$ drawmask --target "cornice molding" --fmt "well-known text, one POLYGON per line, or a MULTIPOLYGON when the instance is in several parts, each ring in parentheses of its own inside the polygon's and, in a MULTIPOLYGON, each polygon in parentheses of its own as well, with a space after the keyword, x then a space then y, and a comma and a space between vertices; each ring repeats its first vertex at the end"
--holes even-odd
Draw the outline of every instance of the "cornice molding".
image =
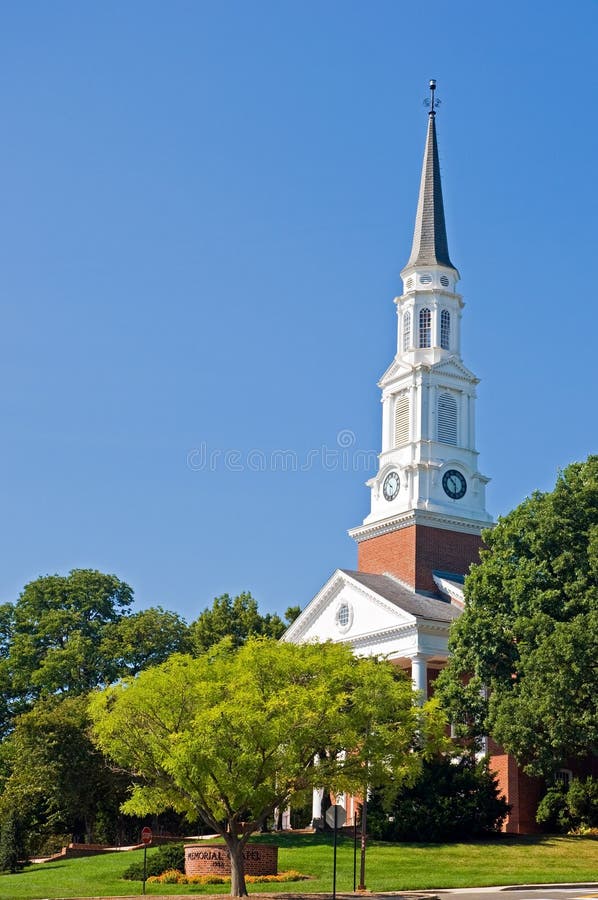
POLYGON ((416 509, 405 512, 370 524, 358 526, 348 530, 348 535, 358 543, 388 533, 417 525, 432 527, 452 531, 480 535, 483 530, 492 527, 494 523, 490 521, 472 520, 446 514, 416 509))

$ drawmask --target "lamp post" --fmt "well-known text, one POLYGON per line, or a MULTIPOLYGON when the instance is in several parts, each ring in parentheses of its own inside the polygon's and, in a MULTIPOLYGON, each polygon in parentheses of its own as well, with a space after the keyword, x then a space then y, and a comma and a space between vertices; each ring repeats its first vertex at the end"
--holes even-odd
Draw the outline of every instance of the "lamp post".
POLYGON ((361 844, 360 867, 360 882, 357 889, 361 891, 366 891, 365 876, 366 855, 367 825, 367 784, 364 788, 364 793, 362 805, 361 826, 361 844))

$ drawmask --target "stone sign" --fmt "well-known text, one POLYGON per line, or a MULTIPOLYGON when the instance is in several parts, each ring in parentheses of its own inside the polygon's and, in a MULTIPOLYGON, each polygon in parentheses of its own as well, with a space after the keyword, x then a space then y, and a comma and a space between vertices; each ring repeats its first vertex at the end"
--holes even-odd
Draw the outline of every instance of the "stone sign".
MULTIPOLYGON (((231 871, 229 852, 224 845, 208 844, 185 845, 185 875, 210 875, 215 874, 230 875, 231 871)), ((246 875, 265 875, 278 874, 278 847, 270 845, 255 844, 246 846, 243 852, 246 875)))

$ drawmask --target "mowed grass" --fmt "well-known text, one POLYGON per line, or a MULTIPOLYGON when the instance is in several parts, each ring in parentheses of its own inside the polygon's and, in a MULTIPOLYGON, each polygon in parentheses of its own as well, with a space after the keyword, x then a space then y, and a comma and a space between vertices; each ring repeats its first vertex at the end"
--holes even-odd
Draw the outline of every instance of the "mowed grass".
MULTIPOLYGON (((366 886, 370 891, 386 891, 554 882, 589 882, 598 879, 598 840, 594 838, 564 837, 503 837, 491 841, 445 844, 390 844, 370 842, 367 853, 366 886)), ((0 875, 0 900, 39 900, 49 898, 136 896, 141 894, 141 883, 124 881, 121 874, 133 861, 142 859, 143 851, 131 851, 29 866, 17 875, 0 875)), ((285 834, 260 837, 257 841, 279 845, 279 867, 280 871, 294 869, 312 877, 308 881, 270 885, 250 885, 249 892, 287 893, 332 892, 332 840, 329 836, 285 834)), ((338 845, 337 890, 343 891, 353 890, 353 841, 343 837, 338 845)), ((147 885, 147 895, 229 893, 226 886, 147 885)))

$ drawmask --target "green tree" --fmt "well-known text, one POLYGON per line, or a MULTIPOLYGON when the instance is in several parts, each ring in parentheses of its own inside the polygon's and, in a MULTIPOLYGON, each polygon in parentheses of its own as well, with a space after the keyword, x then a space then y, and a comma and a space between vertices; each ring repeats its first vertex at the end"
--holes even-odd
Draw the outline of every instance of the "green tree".
POLYGON ((133 591, 129 585, 114 576, 87 569, 71 571, 68 575, 43 576, 26 585, 16 603, 0 606, 0 733, 9 733, 13 717, 26 711, 40 698, 78 695, 166 659, 172 652, 186 650, 190 646, 187 625, 177 614, 155 607, 131 614, 133 591))
POLYGON ((584 779, 573 779, 569 785, 560 781, 549 788, 539 805, 536 817, 538 822, 551 832, 562 832, 598 828, 598 779, 590 777, 584 779))
POLYGON ((12 873, 18 871, 20 862, 24 857, 23 832, 20 815, 15 807, 11 806, 4 811, 0 819, 0 871, 8 871, 12 873))
POLYGON ((188 627, 183 619, 176 613, 165 610, 158 606, 149 608, 134 614, 124 616, 106 628, 101 644, 101 652, 105 659, 112 661, 119 676, 134 675, 146 668, 163 662, 175 652, 186 652, 192 647, 188 627))
MULTIPOLYGON (((257 602, 250 593, 245 592, 233 598, 228 594, 215 598, 211 608, 204 610, 190 626, 190 636, 194 654, 201 654, 225 638, 230 639, 233 647, 240 647, 250 636, 261 636, 279 639, 285 631, 285 624, 277 614, 260 614, 257 602)), ((290 606, 287 613, 294 617, 297 608, 290 606)))
POLYGON ((44 576, 26 585, 16 603, 0 606, 0 731, 4 739, 0 747, 0 812, 17 808, 31 844, 54 831, 90 837, 99 818, 111 822, 123 798, 122 777, 108 769, 106 762, 88 737, 87 692, 165 660, 172 652, 188 649, 188 628, 180 616, 157 607, 131 614, 132 589, 117 577, 92 570, 74 570, 66 576, 44 576))
POLYGON ((249 640, 236 652, 227 641, 200 657, 176 656, 130 680, 93 695, 91 703, 96 739, 102 750, 139 779, 123 809, 142 815, 172 807, 194 820, 200 818, 225 840, 231 859, 231 894, 245 896, 243 849, 248 839, 278 807, 283 808, 294 798, 301 802, 315 786, 328 785, 337 791, 364 789, 364 782, 379 783, 392 774, 398 784, 416 778, 424 751, 442 741, 443 720, 434 704, 416 707, 410 683, 388 663, 354 657, 349 648, 336 644, 298 646, 263 638, 249 640), (314 767, 314 755, 322 746, 335 750, 314 767))
POLYGON ((42 699, 29 711, 16 719, 14 730, 4 743, 3 755, 9 762, 9 774, 4 783, 0 804, 2 819, 10 816, 11 809, 18 809, 33 849, 40 840, 53 834, 74 834, 92 841, 97 814, 104 809, 117 810, 125 798, 128 780, 110 770, 106 760, 90 739, 87 696, 42 699))
POLYGON ((486 534, 480 565, 473 567, 465 582, 466 610, 451 632, 451 660, 437 682, 438 694, 464 732, 471 734, 489 733, 532 774, 548 777, 570 757, 596 754, 598 747, 598 484, 598 456, 590 456, 586 462, 572 464, 562 472, 552 493, 534 493, 486 534))
POLYGON ((41 577, 26 585, 14 608, 14 619, 8 643, 7 654, 14 691, 27 701, 58 693, 84 693, 100 684, 110 682, 120 674, 114 660, 102 654, 102 640, 108 627, 117 623, 128 610, 133 600, 133 590, 115 576, 91 570, 73 570, 66 576, 54 575, 41 577))
POLYGON ((498 831, 510 808, 504 797, 499 796, 497 781, 489 770, 487 758, 477 761, 474 754, 466 752, 459 757, 443 755, 424 761, 423 768, 415 784, 404 786, 395 797, 385 800, 383 792, 375 791, 368 805, 368 829, 374 837, 394 841, 426 841, 467 840, 498 831))
POLYGON ((300 605, 294 605, 287 607, 284 616, 287 625, 291 625, 298 617, 300 615, 302 610, 300 605))

